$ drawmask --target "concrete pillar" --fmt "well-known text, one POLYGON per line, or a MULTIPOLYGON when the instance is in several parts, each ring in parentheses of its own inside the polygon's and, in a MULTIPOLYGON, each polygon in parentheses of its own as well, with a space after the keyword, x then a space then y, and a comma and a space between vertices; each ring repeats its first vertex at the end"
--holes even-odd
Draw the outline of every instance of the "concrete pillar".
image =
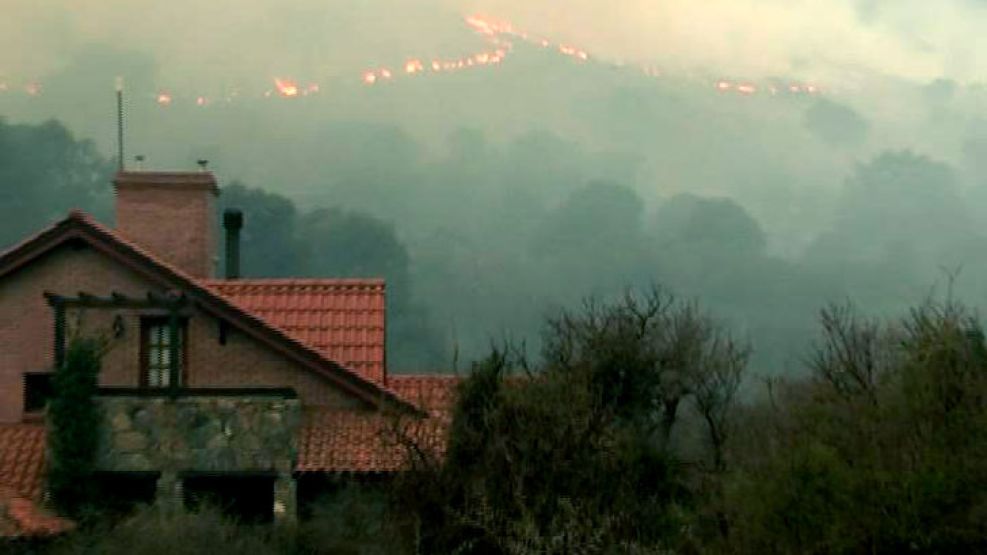
POLYGON ((184 509, 184 495, 182 482, 175 471, 162 471, 157 482, 156 495, 156 504, 163 509, 167 511, 180 511, 184 509))
POLYGON ((279 473, 274 483, 274 499, 273 514, 275 523, 284 525, 293 526, 297 524, 297 486, 296 482, 290 473, 279 473))

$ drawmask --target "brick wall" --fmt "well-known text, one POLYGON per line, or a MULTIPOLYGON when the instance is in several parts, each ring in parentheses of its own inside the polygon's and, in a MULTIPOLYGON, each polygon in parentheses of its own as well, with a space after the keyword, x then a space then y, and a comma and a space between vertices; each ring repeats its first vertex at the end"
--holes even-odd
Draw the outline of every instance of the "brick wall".
POLYGON ((206 172, 186 173, 122 172, 115 177, 117 231, 124 236, 195 278, 214 278, 216 262, 216 233, 217 221, 215 204, 218 188, 213 174, 206 172))
POLYGON ((58 248, 30 265, 0 280, 0 354, 0 414, 0 422, 15 422, 21 420, 23 404, 23 372, 51 371, 53 363, 53 314, 42 294, 47 290, 74 296, 79 291, 96 292, 114 290, 127 294, 146 294, 148 288, 137 275, 124 269, 86 247, 75 247, 67 245, 58 248))
MULTIPOLYGON (((80 291, 105 297, 114 291, 141 298, 154 288, 137 274, 87 247, 62 246, 28 266, 0 280, 0 422, 17 422, 23 417, 23 372, 51 370, 53 363, 53 313, 43 297, 45 290, 73 297, 80 291)), ((361 406, 359 402, 338 389, 327 380, 286 359, 270 348, 254 341, 231 327, 225 345, 219 345, 219 320, 197 309, 193 309, 189 321, 188 368, 189 386, 262 386, 291 387, 296 390, 302 403, 340 407, 361 406)), ((140 311, 130 310, 88 309, 81 313, 69 311, 69 324, 86 334, 99 334, 111 338, 109 352, 104 356, 101 383, 106 386, 136 386, 139 382, 140 311), (123 337, 112 338, 112 322, 118 314, 124 322, 123 337)))

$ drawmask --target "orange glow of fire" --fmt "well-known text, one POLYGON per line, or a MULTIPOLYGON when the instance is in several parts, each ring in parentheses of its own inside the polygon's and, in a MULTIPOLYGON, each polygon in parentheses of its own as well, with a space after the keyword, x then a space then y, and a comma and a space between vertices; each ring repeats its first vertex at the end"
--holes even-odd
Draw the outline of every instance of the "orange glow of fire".
POLYGON ((294 81, 288 80, 283 80, 278 78, 274 78, 275 87, 280 95, 286 97, 293 97, 298 96, 299 92, 298 86, 294 81))
MULTIPOLYGON (((452 58, 437 57, 424 59, 410 56, 394 68, 371 66, 359 75, 360 82, 366 85, 380 85, 384 82, 397 81, 404 79, 434 77, 440 73, 451 73, 482 68, 501 64, 523 44, 545 49, 546 55, 555 54, 572 58, 578 62, 603 61, 571 43, 553 42, 539 34, 530 34, 506 21, 480 15, 466 15, 464 19, 466 26, 475 33, 484 44, 484 48, 452 58)), ((723 79, 712 83, 718 92, 749 96, 756 95, 812 95, 828 93, 828 89, 794 79, 783 82, 765 82, 736 79, 723 79)), ((320 85, 316 83, 305 84, 275 77, 274 88, 259 92, 266 98, 307 96, 320 92, 320 85)), ((8 92, 37 96, 42 94, 42 84, 33 81, 0 81, 0 93, 8 92)), ((613 60, 605 66, 652 78, 661 77, 663 72, 651 65, 636 65, 613 60)), ((172 97, 170 92, 160 90, 146 95, 146 99, 153 99, 158 105, 163 106, 188 102, 187 96, 172 97)), ((210 106, 215 102, 232 102, 241 100, 236 90, 226 95, 213 98, 204 96, 190 96, 196 106, 210 106)))
POLYGON ((748 84, 741 84, 737 86, 737 91, 742 94, 747 95, 752 95, 756 93, 758 89, 754 85, 748 84))

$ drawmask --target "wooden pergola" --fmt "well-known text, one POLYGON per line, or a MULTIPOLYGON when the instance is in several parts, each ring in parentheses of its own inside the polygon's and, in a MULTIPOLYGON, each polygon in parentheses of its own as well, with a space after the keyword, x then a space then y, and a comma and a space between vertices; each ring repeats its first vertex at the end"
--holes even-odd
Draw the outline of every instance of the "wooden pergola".
POLYGON ((56 369, 61 368, 65 362, 66 346, 66 311, 70 308, 109 308, 113 309, 164 310, 168 312, 169 332, 169 390, 177 396, 179 390, 180 369, 179 362, 179 334, 181 311, 191 303, 184 293, 160 294, 149 291, 145 297, 130 297, 118 292, 112 292, 109 297, 102 297, 79 291, 75 297, 65 296, 46 291, 44 295, 55 314, 54 330, 55 336, 54 350, 56 369))

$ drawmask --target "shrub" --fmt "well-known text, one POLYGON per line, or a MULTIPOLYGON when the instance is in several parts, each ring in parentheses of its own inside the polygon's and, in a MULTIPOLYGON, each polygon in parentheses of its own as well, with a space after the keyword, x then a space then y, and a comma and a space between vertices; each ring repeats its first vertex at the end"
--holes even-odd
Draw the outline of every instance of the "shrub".
POLYGON ((80 338, 72 341, 67 350, 65 361, 56 371, 53 381, 54 395, 48 407, 49 434, 48 438, 49 454, 47 474, 48 486, 57 508, 65 514, 77 515, 92 498, 92 483, 90 479, 94 468, 99 439, 100 411, 94 398, 97 392, 102 345, 96 340, 80 338))
POLYGON ((987 353, 981 323, 962 306, 951 302, 924 304, 899 321, 885 324, 863 320, 844 307, 831 307, 823 312, 823 338, 812 364, 813 373, 809 380, 790 382, 748 416, 749 427, 758 431, 740 440, 737 470, 729 476, 729 510, 734 523, 733 547, 747 553, 921 553, 980 552, 987 549, 987 493, 987 353))
POLYGON ((656 289, 644 296, 629 295, 611 305, 588 302, 581 313, 565 312, 549 321, 544 357, 538 368, 530 370, 524 358, 498 351, 475 365, 471 374, 460 386, 444 463, 434 468, 425 467, 403 477, 404 499, 411 512, 418 515, 423 549, 428 552, 501 553, 558 553, 671 549, 681 545, 696 502, 689 481, 691 470, 670 441, 685 406, 692 406, 707 429, 709 461, 696 467, 702 472, 722 472, 726 466, 721 450, 729 434, 728 417, 747 357, 747 349, 737 344, 692 303, 680 303, 656 289))
POLYGON ((240 525, 212 507, 204 506, 195 511, 166 511, 154 506, 145 506, 115 526, 94 526, 81 531, 52 546, 50 553, 54 555, 70 554, 115 555, 215 555, 221 553, 234 553, 238 555, 261 555, 290 554, 295 549, 291 538, 273 527, 240 525))

